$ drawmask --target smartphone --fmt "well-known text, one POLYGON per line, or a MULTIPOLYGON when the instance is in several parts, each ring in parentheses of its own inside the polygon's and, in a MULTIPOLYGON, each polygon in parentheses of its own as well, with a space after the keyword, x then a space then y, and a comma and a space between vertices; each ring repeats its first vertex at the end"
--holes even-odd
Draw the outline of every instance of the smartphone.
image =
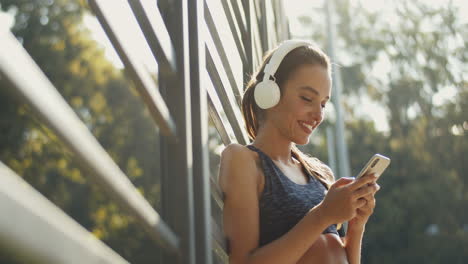
POLYGON ((383 173, 390 163, 390 158, 384 156, 380 154, 374 154, 357 176, 356 179, 361 177, 369 173, 374 173, 378 178, 383 173))

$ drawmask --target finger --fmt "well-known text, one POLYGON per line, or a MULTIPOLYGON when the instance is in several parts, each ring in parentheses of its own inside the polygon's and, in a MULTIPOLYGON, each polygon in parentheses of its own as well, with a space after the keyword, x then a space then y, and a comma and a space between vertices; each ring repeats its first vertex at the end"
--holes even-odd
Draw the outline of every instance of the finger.
POLYGON ((370 195, 366 196, 362 198, 359 199, 366 199, 367 203, 361 208, 374 208, 376 203, 376 201, 374 197, 370 195))
POLYGON ((368 195, 364 197, 368 202, 370 204, 375 204, 375 199, 374 195, 370 194, 371 195, 368 195))
POLYGON ((336 188, 342 186, 352 183, 354 180, 354 178, 344 177, 343 177, 339 179, 332 184, 332 187, 336 188))
POLYGON ((366 185, 358 189, 353 192, 353 196, 356 200, 356 198, 361 198, 369 196, 373 196, 380 188, 381 187, 377 184, 372 184, 370 185, 366 185))
POLYGON ((352 190, 356 190, 367 184, 374 182, 378 178, 374 175, 376 174, 367 174, 359 178, 349 185, 349 188, 352 190))
POLYGON ((360 207, 362 208, 357 208, 356 213, 358 215, 361 217, 369 218, 368 217, 373 214, 373 211, 369 209, 363 209, 366 207, 360 207))
POLYGON ((357 210, 363 214, 361 215, 371 215, 374 211, 374 207, 372 207, 368 202, 367 204, 361 207, 358 207, 357 210))
POLYGON ((356 200, 356 207, 359 208, 360 208, 366 205, 367 204, 367 200, 363 198, 360 198, 356 200))

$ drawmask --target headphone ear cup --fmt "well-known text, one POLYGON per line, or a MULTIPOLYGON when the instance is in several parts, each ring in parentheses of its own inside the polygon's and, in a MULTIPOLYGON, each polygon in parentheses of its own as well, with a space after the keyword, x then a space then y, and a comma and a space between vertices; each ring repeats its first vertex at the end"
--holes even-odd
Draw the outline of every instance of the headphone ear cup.
POLYGON ((280 89, 276 82, 275 82, 271 80, 264 80, 256 85, 254 92, 254 97, 255 101, 259 107, 263 109, 267 109, 273 107, 279 102, 281 94, 280 93, 280 89))

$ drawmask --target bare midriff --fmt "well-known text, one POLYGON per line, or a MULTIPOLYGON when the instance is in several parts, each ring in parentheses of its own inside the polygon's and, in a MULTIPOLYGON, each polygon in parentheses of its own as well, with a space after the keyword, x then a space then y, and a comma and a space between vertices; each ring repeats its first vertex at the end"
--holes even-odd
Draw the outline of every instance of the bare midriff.
POLYGON ((347 255, 343 244, 341 239, 337 234, 330 233, 320 235, 316 241, 308 250, 296 264, 314 264, 318 263, 325 264, 349 264, 347 259, 347 255))

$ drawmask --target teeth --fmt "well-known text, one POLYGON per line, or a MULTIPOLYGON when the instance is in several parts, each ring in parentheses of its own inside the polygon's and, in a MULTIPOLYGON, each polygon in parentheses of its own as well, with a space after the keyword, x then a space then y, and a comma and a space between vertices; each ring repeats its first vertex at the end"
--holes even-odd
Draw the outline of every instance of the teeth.
MULTIPOLYGON (((313 126, 305 123, 303 121, 302 124, 303 125, 309 129, 312 130, 313 128, 313 126)), ((314 124, 315 126, 315 121, 314 124)))

